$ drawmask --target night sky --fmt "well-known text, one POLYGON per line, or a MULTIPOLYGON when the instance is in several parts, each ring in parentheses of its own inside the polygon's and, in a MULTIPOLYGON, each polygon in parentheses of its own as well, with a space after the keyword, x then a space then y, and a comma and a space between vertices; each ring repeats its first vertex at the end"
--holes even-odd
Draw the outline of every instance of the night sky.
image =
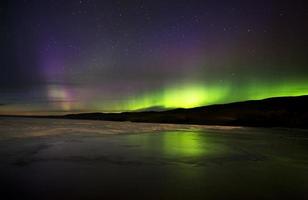
POLYGON ((146 109, 158 109, 182 107, 187 108, 205 105, 280 96, 308 95, 308 7, 305 0, 275 1, 268 0, 242 1, 227 0, 223 1, 145 0, 110 1, 104 0, 0 0, 0 114, 55 114, 67 112, 115 112, 146 109))

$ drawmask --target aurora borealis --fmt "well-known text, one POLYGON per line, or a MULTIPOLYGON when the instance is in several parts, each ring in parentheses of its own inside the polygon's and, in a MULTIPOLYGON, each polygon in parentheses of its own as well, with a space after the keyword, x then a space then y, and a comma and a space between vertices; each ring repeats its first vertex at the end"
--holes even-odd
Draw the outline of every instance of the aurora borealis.
POLYGON ((0 114, 55 114, 65 112, 117 112, 147 109, 186 108, 213 104, 281 96, 308 95, 308 44, 307 4, 305 0, 285 1, 264 0, 252 1, 206 1, 168 0, 164 1, 138 0, 129 1, 69 0, 5 0, 0 2, 0 21, 1 25, 0 38, 0 114))

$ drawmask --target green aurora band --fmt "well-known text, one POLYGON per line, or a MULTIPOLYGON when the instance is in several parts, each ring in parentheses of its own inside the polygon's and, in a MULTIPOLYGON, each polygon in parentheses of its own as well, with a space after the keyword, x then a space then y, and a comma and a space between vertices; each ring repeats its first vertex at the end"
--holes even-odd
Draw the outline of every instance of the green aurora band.
POLYGON ((239 101, 252 100, 256 100, 273 97, 308 95, 308 81, 303 80, 301 81, 289 81, 277 83, 271 83, 258 81, 256 82, 252 82, 238 86, 230 84, 210 85, 203 83, 199 83, 181 84, 174 86, 167 87, 161 90, 146 92, 136 96, 130 97, 124 101, 112 106, 116 110, 123 110, 130 111, 158 107, 169 109, 174 108, 190 108, 215 104, 227 103, 239 101))

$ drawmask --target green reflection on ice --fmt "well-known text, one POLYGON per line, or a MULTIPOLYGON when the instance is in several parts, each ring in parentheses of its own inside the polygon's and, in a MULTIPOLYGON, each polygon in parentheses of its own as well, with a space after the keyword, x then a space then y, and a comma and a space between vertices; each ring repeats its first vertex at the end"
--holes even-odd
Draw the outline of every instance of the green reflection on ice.
POLYGON ((205 153, 206 153, 206 148, 204 143, 205 141, 203 137, 199 134, 192 132, 169 132, 165 134, 163 134, 163 149, 165 154, 177 156, 199 156, 205 153))

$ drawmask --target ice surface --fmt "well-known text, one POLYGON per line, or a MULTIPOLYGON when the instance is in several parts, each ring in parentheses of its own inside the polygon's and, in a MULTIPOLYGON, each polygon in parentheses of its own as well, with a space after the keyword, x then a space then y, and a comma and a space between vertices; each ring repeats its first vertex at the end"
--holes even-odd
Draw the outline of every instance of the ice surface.
POLYGON ((234 127, 158 124, 77 120, 45 119, 15 118, 0 118, 0 183, 5 199, 18 199, 22 198, 41 199, 213 199, 277 199, 281 198, 298 199, 308 199, 308 131, 291 129, 273 129, 234 127))

